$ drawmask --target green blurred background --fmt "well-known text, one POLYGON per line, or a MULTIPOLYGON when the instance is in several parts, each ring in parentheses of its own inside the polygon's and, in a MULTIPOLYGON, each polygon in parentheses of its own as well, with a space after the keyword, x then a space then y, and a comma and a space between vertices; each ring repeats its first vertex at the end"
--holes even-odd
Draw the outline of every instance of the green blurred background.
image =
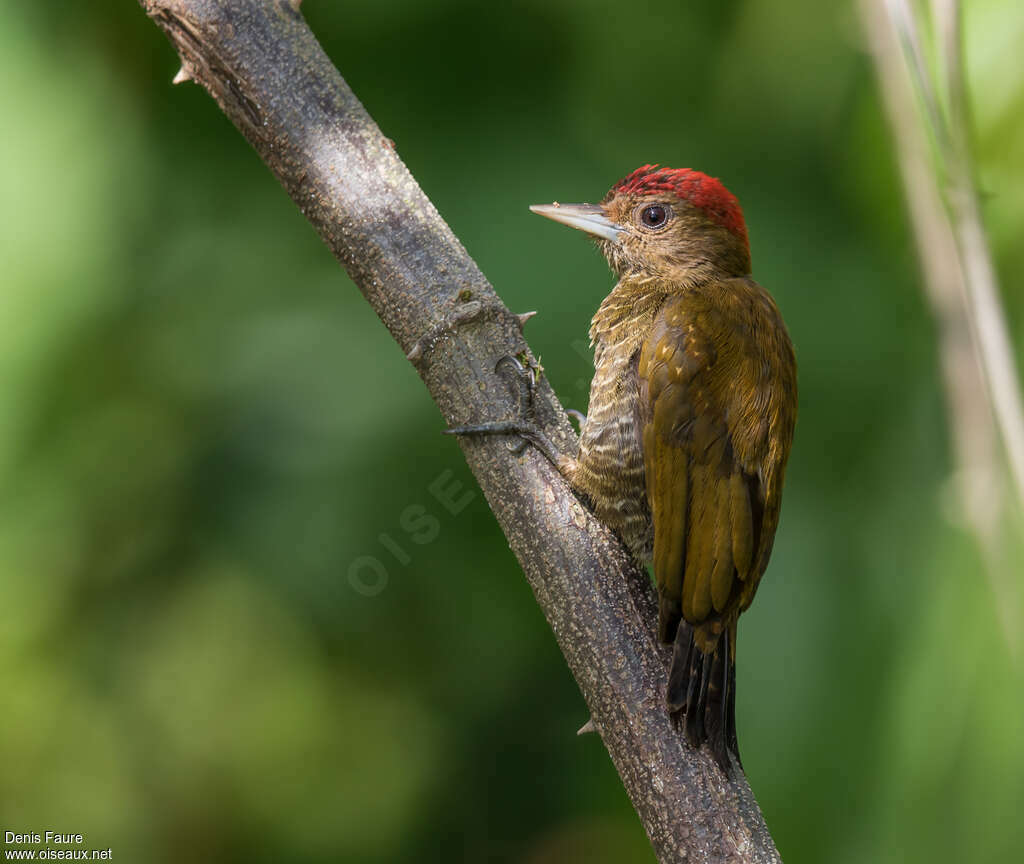
MULTIPOLYGON (((0 831, 74 830, 121 861, 412 862, 652 862, 653 854, 598 738, 574 736, 587 711, 515 560, 411 365, 257 157, 198 86, 171 87, 177 57, 135 2, 21 2, 0 9, 0 794, 0 831), (429 493, 437 478, 474 490, 472 503, 453 517, 429 493), (417 545, 402 526, 416 504, 438 519, 436 540, 417 545)), ((529 203, 598 199, 617 178, 646 161, 699 168, 721 177, 745 205, 757 278, 775 293, 798 349, 801 411, 774 560, 740 635, 738 721, 746 771, 786 862, 1017 861, 1024 838, 1024 678, 989 587, 976 547, 957 516, 943 389, 892 149, 854 5, 806 0, 638 4, 514 0, 504 3, 307 1, 302 9, 327 51, 511 309, 541 311, 526 332, 564 403, 584 409, 591 366, 585 331, 612 278, 588 242, 527 212, 529 203)), ((1015 0, 968 2, 967 42, 985 211, 1019 359, 1024 338, 1024 69, 1024 6, 1015 0)), ((1024 620, 1019 557, 1009 573, 1017 621, 1024 620)))

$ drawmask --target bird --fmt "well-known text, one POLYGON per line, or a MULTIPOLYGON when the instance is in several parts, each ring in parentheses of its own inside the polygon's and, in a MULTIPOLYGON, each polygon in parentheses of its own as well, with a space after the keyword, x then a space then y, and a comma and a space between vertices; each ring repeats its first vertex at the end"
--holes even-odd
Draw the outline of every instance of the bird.
MULTIPOLYGON (((717 764, 730 776, 730 752, 740 764, 735 717, 737 619, 751 604, 769 560, 779 519, 785 470, 792 443, 797 411, 796 358, 783 318, 772 296, 753 279, 747 229, 739 202, 718 179, 695 170, 647 164, 624 177, 596 204, 552 204, 531 206, 533 212, 590 234, 618 280, 593 317, 590 329, 595 369, 576 456, 549 454, 573 490, 622 541, 637 561, 652 566, 658 597, 657 637, 673 647, 665 698, 667 710, 682 726, 688 743, 697 748, 706 742, 717 764)), ((489 424, 493 431, 525 430, 521 424, 489 424)), ((524 433, 541 446, 550 443, 541 434, 524 433)), ((488 431, 488 424, 451 431, 488 431)))

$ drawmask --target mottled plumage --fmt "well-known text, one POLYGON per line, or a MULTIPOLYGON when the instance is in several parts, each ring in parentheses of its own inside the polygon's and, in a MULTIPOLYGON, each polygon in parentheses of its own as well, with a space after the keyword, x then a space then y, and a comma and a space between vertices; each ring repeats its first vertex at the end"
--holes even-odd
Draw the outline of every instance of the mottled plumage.
POLYGON ((728 771, 727 747, 737 754, 734 713, 736 618, 750 605, 769 558, 779 517, 783 478, 796 416, 796 367, 791 343, 774 300, 751 277, 746 226, 735 198, 716 180, 698 172, 645 166, 615 185, 600 205, 554 205, 535 210, 594 234, 620 280, 594 316, 590 333, 595 350, 595 372, 577 460, 564 470, 573 486, 592 504, 597 516, 617 533, 640 561, 652 562, 659 595, 659 639, 676 643, 667 699, 670 710, 685 711, 687 737, 695 744, 708 740, 719 763, 728 771))

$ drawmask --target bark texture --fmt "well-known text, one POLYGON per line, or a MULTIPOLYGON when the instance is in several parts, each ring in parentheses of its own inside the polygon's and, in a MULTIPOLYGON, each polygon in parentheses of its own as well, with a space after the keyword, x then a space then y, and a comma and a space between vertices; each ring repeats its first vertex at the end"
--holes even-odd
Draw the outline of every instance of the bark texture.
MULTIPOLYGON (((320 47, 294 3, 287 0, 139 0, 170 39, 184 63, 176 81, 191 78, 202 84, 252 145, 311 222, 415 366, 449 425, 512 417, 517 403, 509 379, 495 370, 498 359, 509 354, 532 359, 517 318, 501 301, 320 47)), ((592 713, 593 725, 602 737, 661 862, 774 862, 780 860, 745 777, 726 780, 707 752, 689 750, 663 708, 669 655, 655 639, 656 606, 648 575, 634 565, 618 541, 581 505, 542 455, 529 446, 519 456, 509 451, 505 437, 460 439, 465 456, 528 579, 592 713)), ((564 412, 543 377, 537 391, 537 419, 560 448, 574 452, 577 442, 564 412)), ((573 730, 566 729, 566 746, 573 746, 573 730)))

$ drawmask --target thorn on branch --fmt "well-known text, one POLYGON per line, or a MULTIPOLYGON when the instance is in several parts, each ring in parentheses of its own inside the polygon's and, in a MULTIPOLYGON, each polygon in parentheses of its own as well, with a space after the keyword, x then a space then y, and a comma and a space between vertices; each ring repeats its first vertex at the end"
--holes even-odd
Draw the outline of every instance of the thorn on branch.
POLYGON ((184 65, 182 65, 172 80, 172 84, 177 85, 193 80, 192 76, 186 69, 184 65))
POLYGON ((516 315, 521 331, 527 322, 538 313, 536 310, 518 314, 516 315))
POLYGON ((585 724, 576 732, 577 736, 581 736, 590 733, 594 733, 597 731, 592 718, 589 718, 585 724))

